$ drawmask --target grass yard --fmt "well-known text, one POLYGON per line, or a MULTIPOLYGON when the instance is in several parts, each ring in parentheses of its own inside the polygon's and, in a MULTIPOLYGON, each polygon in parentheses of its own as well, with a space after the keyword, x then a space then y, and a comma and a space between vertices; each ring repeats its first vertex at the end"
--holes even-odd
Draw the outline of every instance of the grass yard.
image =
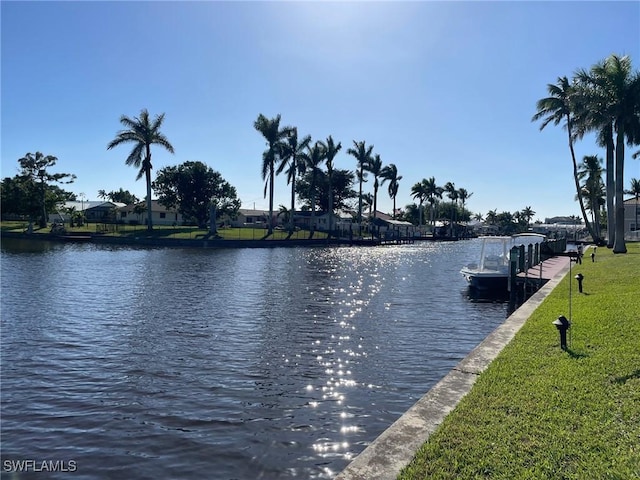
MULTIPOLYGON (((192 226, 163 226, 157 225, 153 227, 153 231, 149 233, 144 225, 110 224, 105 225, 92 223, 71 227, 65 225, 67 233, 83 234, 93 234, 100 232, 105 235, 124 237, 130 236, 141 237, 185 239, 200 239, 207 235, 208 230, 192 226), (100 231, 104 228, 104 232, 100 231)), ((265 238, 267 230, 263 228, 256 229, 248 228, 223 228, 218 230, 218 234, 222 239, 235 240, 284 240, 290 236, 287 230, 274 230, 273 234, 265 238)), ((1 223, 1 231, 14 232, 26 232, 28 224, 22 221, 6 221, 1 223)), ((290 239, 299 240, 309 239, 309 230, 299 230, 294 232, 290 239)), ((35 224, 33 234, 50 234, 51 226, 41 229, 35 224)), ((315 231, 313 239, 322 239, 327 237, 327 233, 315 231)))
POLYGON ((572 270, 534 313, 513 340, 479 378, 472 389, 418 452, 413 462, 402 471, 400 479, 594 479, 640 479, 640 243, 627 243, 627 255, 615 255, 605 247, 597 248, 595 264, 588 258, 592 250, 587 250, 583 265, 573 265, 572 270), (573 282, 571 307, 572 321, 567 352, 559 348, 559 335, 552 323, 560 314, 569 317, 569 281, 573 282), (584 293, 580 294, 574 277, 578 272, 584 275, 584 293))

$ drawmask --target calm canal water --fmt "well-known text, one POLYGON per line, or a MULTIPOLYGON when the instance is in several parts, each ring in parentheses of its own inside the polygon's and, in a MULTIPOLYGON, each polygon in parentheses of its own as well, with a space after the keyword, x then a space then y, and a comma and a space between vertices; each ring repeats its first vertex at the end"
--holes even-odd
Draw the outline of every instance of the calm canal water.
MULTIPOLYGON (((475 240, 372 248, 296 248, 217 250, 146 249, 78 244, 27 243, 9 239, 1 241, 1 450, 3 471, 7 460, 75 461, 74 479, 145 478, 287 479, 332 478, 431 387, 506 317, 506 304, 471 302, 459 268, 476 258, 479 246, 475 240)), ((46 478, 67 478, 67 472, 46 478)))

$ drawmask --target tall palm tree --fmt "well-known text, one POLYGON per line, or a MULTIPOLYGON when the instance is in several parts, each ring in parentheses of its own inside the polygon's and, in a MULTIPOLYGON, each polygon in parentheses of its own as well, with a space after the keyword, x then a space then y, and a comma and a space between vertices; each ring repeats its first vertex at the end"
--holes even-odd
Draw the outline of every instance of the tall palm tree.
POLYGON ((403 177, 398 175, 398 171, 395 164, 391 163, 383 168, 380 174, 383 184, 387 181, 389 181, 388 190, 389 195, 393 202, 393 213, 392 218, 395 219, 396 217, 396 199, 398 192, 399 186, 399 182, 403 177))
POLYGON ((118 132, 115 139, 106 146, 108 150, 124 143, 133 143, 133 148, 126 160, 125 164, 139 169, 136 180, 140 179, 144 174, 146 182, 147 225, 148 231, 152 230, 151 175, 152 166, 151 159, 151 145, 160 145, 173 154, 174 148, 160 129, 164 120, 164 113, 155 116, 153 120, 150 120, 148 111, 144 108, 138 117, 130 118, 124 115, 120 116, 120 122, 126 129, 118 132))
POLYGON ((584 181, 582 187, 581 194, 586 195, 588 202, 589 209, 591 210, 594 227, 597 237, 600 238, 600 233, 599 229, 600 223, 600 209, 601 205, 599 200, 600 194, 603 190, 602 173, 603 173, 602 160, 595 155, 588 155, 583 157, 582 165, 579 167, 578 174, 579 179, 584 181))
POLYGON ((376 218, 377 216, 377 196, 379 185, 379 179, 381 175, 383 166, 382 165, 382 161, 380 155, 376 153, 373 157, 368 164, 366 168, 368 172, 372 174, 374 178, 374 182, 373 203, 373 217, 376 218))
POLYGON ((532 118, 532 121, 543 120, 539 130, 542 130, 551 123, 557 125, 564 121, 563 127, 567 130, 570 151, 573 163, 573 169, 575 186, 582 215, 586 226, 595 241, 597 237, 587 216, 585 207, 582 199, 577 171, 577 163, 573 143, 574 137, 573 124, 572 97, 574 94, 574 89, 566 76, 557 78, 557 84, 547 84, 547 90, 550 96, 539 100, 536 104, 537 112, 532 118))
POLYGON ((455 186, 454 182, 447 182, 444 187, 444 190, 449 198, 452 202, 451 221, 450 234, 452 238, 454 234, 454 225, 455 219, 457 212, 457 202, 459 198, 459 193, 455 186))
POLYGON ((459 199, 458 191, 455 187, 455 184, 452 182, 447 182, 444 186, 443 188, 449 198, 453 203, 454 199, 457 203, 458 197, 459 199))
POLYGON ((607 103, 600 106, 612 120, 616 134, 615 151, 615 193, 614 197, 615 219, 615 237, 613 249, 613 253, 626 253, 627 251, 624 239, 624 172, 625 138, 630 145, 640 143, 640 79, 640 71, 633 72, 630 57, 626 56, 621 57, 615 54, 608 57, 603 63, 595 65, 592 69, 595 77, 600 79, 606 95, 607 103))
POLYGON ((422 227, 423 216, 423 204, 426 199, 428 195, 426 188, 426 181, 424 178, 422 181, 414 184, 411 189, 411 194, 413 198, 419 201, 419 208, 418 206, 419 214, 419 227, 422 227))
POLYGON ((335 142, 330 134, 326 141, 321 143, 325 151, 325 160, 327 168, 329 199, 328 197, 329 213, 329 236, 333 228, 333 183, 334 159, 342 147, 341 143, 335 144, 335 142))
POLYGON ((636 178, 631 178, 631 188, 624 193, 626 193, 634 196, 636 201, 635 210, 635 227, 636 231, 640 230, 640 226, 638 224, 638 214, 640 198, 640 180, 636 178))
POLYGON ((254 124, 254 128, 264 136, 268 148, 263 153, 263 158, 261 174, 263 179, 267 182, 265 185, 265 197, 266 195, 267 184, 269 191, 269 206, 268 235, 273 234, 273 210, 275 167, 276 159, 281 157, 284 147, 284 143, 292 131, 292 127, 280 127, 281 116, 279 113, 276 117, 269 119, 260 113, 254 124))
POLYGON ((461 188, 459 189, 458 190, 458 197, 461 203, 462 212, 464 213, 466 201, 473 195, 473 193, 469 193, 465 188, 461 188))
MULTIPOLYGON (((615 239, 615 210, 614 206, 615 188, 615 149, 613 132, 614 132, 613 120, 601 106, 606 104, 606 81, 602 74, 605 70, 604 61, 593 66, 590 71, 582 69, 575 73, 576 83, 572 102, 576 118, 574 131, 576 138, 582 138, 587 132, 596 131, 598 145, 606 149, 606 202, 607 224, 607 248, 613 248, 615 239)), ((593 239, 597 242, 602 239, 593 239)))
POLYGON ((359 229, 361 233, 362 213, 362 184, 366 179, 366 174, 365 170, 372 158, 373 144, 367 147, 365 141, 357 142, 353 139, 354 148, 349 148, 346 152, 356 158, 357 162, 357 177, 359 181, 359 200, 358 217, 359 229))
POLYGON ((287 216, 289 228, 289 233, 292 234, 294 230, 295 192, 296 179, 299 174, 304 173, 305 168, 304 153, 311 141, 311 136, 307 135, 298 141, 298 135, 297 128, 295 127, 290 130, 288 137, 282 143, 282 151, 280 157, 280 163, 276 172, 277 176, 288 166, 286 171, 287 175, 287 183, 291 185, 291 206, 290 210, 291 214, 287 216))
POLYGON ((315 230, 315 211, 316 207, 317 181, 318 175, 321 173, 320 166, 325 160, 326 152, 322 143, 319 141, 312 146, 308 146, 306 151, 302 156, 306 165, 306 169, 310 170, 311 174, 311 222, 310 239, 313 235, 315 230))
POLYGON ((436 185, 435 179, 433 176, 428 179, 423 179, 424 187, 426 191, 427 196, 427 200, 430 205, 430 217, 432 228, 435 224, 435 209, 434 207, 437 200, 442 198, 443 188, 436 185))

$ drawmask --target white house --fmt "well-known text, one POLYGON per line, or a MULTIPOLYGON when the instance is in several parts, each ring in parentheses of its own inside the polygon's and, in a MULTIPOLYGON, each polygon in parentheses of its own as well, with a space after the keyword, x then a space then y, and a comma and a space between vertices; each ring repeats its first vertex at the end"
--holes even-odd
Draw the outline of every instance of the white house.
MULTIPOLYGON (((238 209, 237 218, 230 220, 230 224, 232 227, 239 228, 245 227, 250 228, 267 228, 267 221, 269 216, 269 212, 264 210, 246 209, 238 209)), ((276 212, 274 212, 274 225, 275 227, 278 218, 276 212)))
POLYGON ((633 197, 624 201, 624 224, 625 238, 632 240, 640 240, 640 199, 633 197))
MULTIPOLYGON (((122 223, 147 225, 147 206, 145 200, 137 204, 133 204, 120 207, 117 211, 117 221, 122 223)), ((168 209, 156 200, 152 200, 152 225, 182 225, 184 220, 181 214, 175 209, 168 209)))
POLYGON ((389 215, 379 211, 376 211, 376 218, 370 217, 369 220, 372 226, 377 229, 380 236, 387 239, 404 238, 417 236, 419 231, 418 227, 407 221, 395 220, 389 215))
POLYGON ((56 213, 49 214, 48 222, 59 222, 68 223, 70 220, 71 212, 82 212, 85 219, 89 222, 102 222, 113 221, 114 211, 125 206, 124 203, 105 201, 68 201, 58 205, 56 213))

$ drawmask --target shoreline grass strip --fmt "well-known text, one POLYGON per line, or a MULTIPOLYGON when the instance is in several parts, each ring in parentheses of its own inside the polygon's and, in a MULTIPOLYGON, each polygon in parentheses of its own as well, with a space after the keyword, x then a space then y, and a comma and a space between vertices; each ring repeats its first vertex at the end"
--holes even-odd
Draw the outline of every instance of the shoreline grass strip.
POLYGON ((512 341, 480 376, 473 388, 417 453, 415 459, 398 475, 400 480, 429 479, 623 479, 640 478, 640 243, 628 243, 628 254, 618 255, 603 247, 597 249, 595 262, 588 261, 572 266, 572 270, 536 310, 512 341), (569 317, 569 282, 572 282, 570 343, 567 351, 560 350, 558 333, 552 322, 562 315, 569 317), (579 294, 575 277, 579 272, 584 275, 584 293, 579 294))

